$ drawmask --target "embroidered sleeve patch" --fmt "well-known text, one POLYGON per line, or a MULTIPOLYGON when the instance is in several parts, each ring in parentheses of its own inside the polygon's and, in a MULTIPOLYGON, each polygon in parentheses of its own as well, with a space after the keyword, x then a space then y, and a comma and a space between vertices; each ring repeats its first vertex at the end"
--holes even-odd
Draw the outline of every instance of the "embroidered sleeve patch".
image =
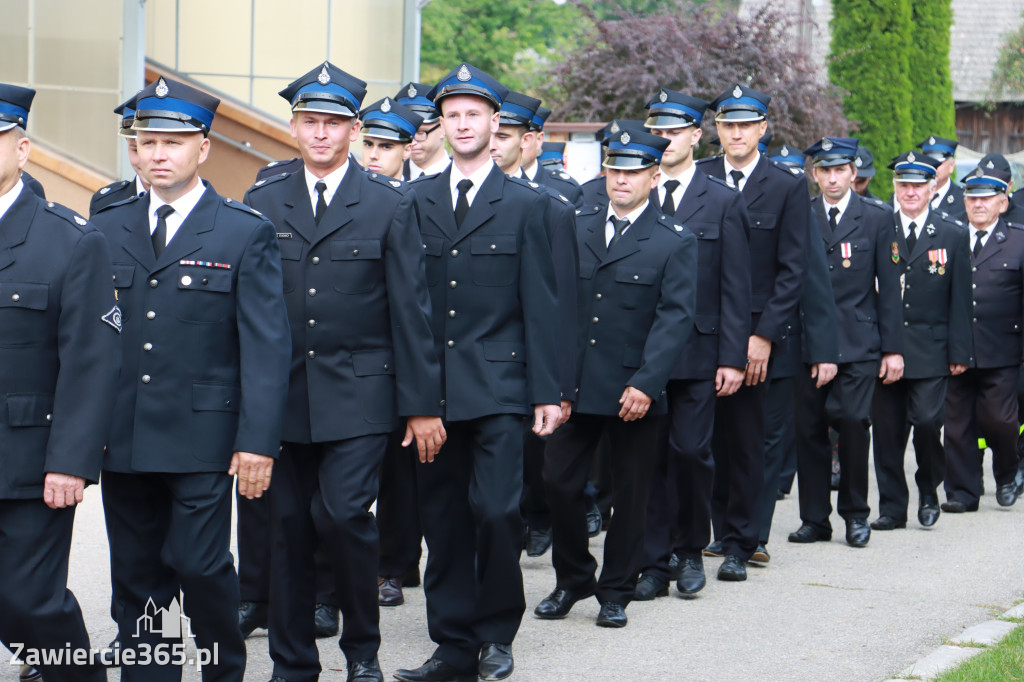
POLYGON ((108 312, 101 317, 102 321, 114 328, 119 334, 122 332, 122 314, 119 306, 115 304, 108 312))

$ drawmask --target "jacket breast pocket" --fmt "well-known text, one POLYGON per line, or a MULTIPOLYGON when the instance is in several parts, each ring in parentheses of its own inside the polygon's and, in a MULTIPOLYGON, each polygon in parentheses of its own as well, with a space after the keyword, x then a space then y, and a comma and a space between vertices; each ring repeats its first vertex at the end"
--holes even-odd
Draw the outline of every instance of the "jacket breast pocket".
POLYGON ((869 239, 855 239, 849 242, 851 246, 850 269, 857 270, 868 268, 874 261, 874 253, 869 239))
POLYGON ((989 269, 993 274, 995 279, 999 282, 1012 281, 1020 276, 1021 265, 1021 261, 1018 259, 997 258, 999 256, 989 259, 990 264, 989 269))
POLYGON ((444 246, 444 238, 431 235, 422 235, 422 243, 425 255, 426 273, 428 286, 433 286, 437 284, 441 281, 444 270, 444 265, 442 257, 444 246))
POLYGON ((352 362, 361 409, 364 419, 371 423, 389 423, 395 419, 397 414, 394 359, 392 349, 373 349, 352 352, 352 362))
POLYGON ((655 287, 657 280, 658 272, 656 268, 631 266, 619 266, 616 270, 615 278, 617 283, 617 294, 623 306, 628 309, 634 309, 641 308, 648 304, 652 304, 657 294, 655 287))
POLYGON ((301 258, 303 248, 305 241, 293 239, 279 239, 278 243, 281 255, 284 287, 283 285, 283 291, 287 293, 293 291, 298 285, 301 280, 302 267, 301 258))
POLYGON ((776 214, 767 212, 749 211, 750 225, 752 229, 767 230, 774 230, 776 226, 777 220, 776 214))
POLYGON ((473 235, 471 239, 472 274, 474 283, 484 286, 507 286, 515 284, 518 272, 518 263, 516 235, 473 235))
POLYGON ((9 348, 36 347, 46 344, 50 335, 47 314, 49 295, 49 285, 45 283, 11 282, 0 282, 0 339, 0 347, 9 348))
POLYGON ((220 322, 228 318, 233 311, 233 274, 231 269, 190 265, 179 265, 177 272, 177 281, 178 291, 176 297, 177 318, 185 322, 206 324, 220 322))
POLYGON ((347 294, 364 293, 373 289, 376 284, 383 281, 382 247, 380 240, 332 240, 331 245, 332 276, 334 289, 340 293, 347 294))

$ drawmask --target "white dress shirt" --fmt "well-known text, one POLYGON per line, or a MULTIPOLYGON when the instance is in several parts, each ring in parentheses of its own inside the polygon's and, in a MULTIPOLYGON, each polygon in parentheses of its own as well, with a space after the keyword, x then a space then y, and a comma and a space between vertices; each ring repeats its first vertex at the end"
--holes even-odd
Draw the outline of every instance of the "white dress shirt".
MULTIPOLYGON (((195 187, 184 195, 169 204, 175 210, 166 219, 166 239, 165 246, 170 243, 177 231, 200 200, 206 190, 206 184, 199 178, 195 187)), ((149 226, 151 235, 155 231, 157 223, 156 210, 168 203, 161 199, 157 191, 150 192, 149 219, 149 226)))
MULTIPOLYGON (((608 205, 607 216, 605 226, 605 236, 606 246, 610 243, 615 233, 615 228, 611 221, 614 218, 619 218, 611 204, 608 205)), ((630 222, 622 231, 622 236, 634 224, 649 204, 649 200, 643 203, 640 207, 623 217, 630 222)))
POLYGON ((316 214, 316 207, 319 200, 319 194, 316 188, 316 183, 322 181, 326 184, 326 189, 324 193, 324 198, 329 207, 333 197, 344 178, 350 164, 347 156, 345 163, 340 167, 323 178, 318 178, 310 172, 308 168, 304 166, 304 171, 307 187, 310 197, 311 205, 314 215, 316 214))
POLYGON ((471 180, 473 184, 467 193, 467 202, 470 207, 479 189, 490 173, 494 165, 493 161, 488 158, 487 162, 469 176, 464 175, 457 165, 452 164, 450 178, 450 186, 453 210, 456 206, 458 199, 459 193, 457 185, 461 180, 466 179, 471 180))
POLYGON ((661 205, 664 205, 666 192, 665 183, 672 180, 676 180, 680 183, 673 193, 673 203, 677 210, 680 207, 682 199, 696 171, 696 165, 692 162, 690 166, 677 177, 668 177, 663 171, 661 174, 658 187, 658 194, 661 205))
POLYGON ((731 171, 736 170, 743 172, 743 177, 736 189, 742 191, 755 167, 760 158, 760 152, 756 152, 753 161, 743 168, 736 168, 730 164, 727 158, 723 158, 725 171, 725 178, 727 183, 733 187, 733 180, 731 175, 731 171))
POLYGON ((835 204, 829 203, 828 199, 823 196, 823 206, 826 213, 825 216, 827 221, 830 209, 834 207, 839 211, 835 219, 836 224, 838 225, 850 202, 853 191, 848 189, 845 195, 835 204))
POLYGON ((19 178, 15 185, 6 193, 2 196, 0 196, 0 219, 1 221, 6 213, 17 199, 19 197, 24 185, 23 181, 19 178))

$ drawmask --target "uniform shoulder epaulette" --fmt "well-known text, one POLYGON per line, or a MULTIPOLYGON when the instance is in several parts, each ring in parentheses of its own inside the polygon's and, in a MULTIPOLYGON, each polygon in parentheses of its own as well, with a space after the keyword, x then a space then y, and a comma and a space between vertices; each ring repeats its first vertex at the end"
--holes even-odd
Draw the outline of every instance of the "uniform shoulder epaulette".
POLYGON ((533 181, 527 180, 518 176, 509 176, 505 176, 511 181, 519 185, 527 187, 538 193, 546 193, 546 190, 539 184, 533 181))
POLYGON ((875 210, 889 214, 893 213, 891 208, 881 201, 861 196, 863 204, 873 210, 875 210))
POLYGON ((788 176, 802 176, 805 174, 805 170, 799 167, 793 166, 779 162, 769 160, 769 166, 779 171, 784 173, 788 176))
POLYGON ((282 173, 289 174, 303 167, 303 162, 301 157, 297 157, 288 160, 276 161, 271 162, 259 170, 256 179, 258 180, 282 173))
POLYGON ((601 205, 588 205, 576 210, 575 212, 577 216, 585 216, 597 214, 601 209, 601 205))
POLYGON ((405 181, 397 179, 375 172, 371 172, 366 174, 371 180, 377 183, 388 187, 399 194, 405 194, 409 189, 409 185, 405 181))
POLYGON ((1024 231, 1024 224, 1013 222, 1006 222, 1007 226, 1014 229, 1024 231))
POLYGON ((686 229, 682 223, 676 221, 673 216, 661 214, 656 222, 674 233, 682 235, 686 229))
POLYGON ((717 159, 717 157, 705 157, 697 160, 696 161, 697 166, 704 165, 711 163, 717 159))
POLYGON ((551 194, 562 202, 567 205, 573 205, 573 203, 563 194, 555 192, 555 193, 551 194))
POLYGON ((100 196, 104 196, 113 191, 121 189, 129 184, 129 180, 122 180, 113 182, 103 187, 96 192, 95 195, 100 196))
POLYGON ((285 172, 281 172, 276 174, 259 177, 248 191, 251 192, 253 191, 280 181, 290 176, 290 173, 285 172))
POLYGON ((138 195, 133 193, 132 195, 120 200, 111 202, 107 204, 97 206, 94 213, 101 213, 116 207, 123 206, 134 202, 141 199, 138 195))
POLYGON ((263 214, 243 202, 227 197, 222 199, 226 206, 239 210, 259 218, 264 219, 263 214))
POLYGON ((965 223, 952 215, 944 211, 939 210, 938 212, 942 218, 948 222, 950 222, 962 227, 965 227, 965 223))
POLYGON ((88 220, 69 208, 60 204, 50 201, 46 201, 46 210, 60 217, 75 226, 80 231, 86 231, 85 229, 89 224, 88 220))
POLYGON ((560 181, 578 186, 579 184, 572 176, 563 170, 546 169, 549 177, 560 181))

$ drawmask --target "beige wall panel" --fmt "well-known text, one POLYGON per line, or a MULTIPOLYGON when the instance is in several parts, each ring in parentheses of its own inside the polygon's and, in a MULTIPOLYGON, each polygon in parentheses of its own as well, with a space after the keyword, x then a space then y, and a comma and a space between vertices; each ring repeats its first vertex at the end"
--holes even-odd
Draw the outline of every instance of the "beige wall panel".
POLYGON ((247 75, 250 71, 251 0, 180 0, 179 48, 178 69, 184 72, 208 72, 227 74, 247 75))
POLYGON ((120 70, 121 0, 90 0, 86 2, 68 2, 64 0, 35 0, 35 82, 39 84, 118 89, 120 85, 120 70))
POLYGON ((176 20, 177 4, 175 0, 147 0, 145 7, 146 31, 145 53, 148 57, 170 68, 174 68, 177 48, 176 41, 176 20))
POLYGON ((119 104, 118 93, 94 93, 38 88, 30 115, 30 131, 35 138, 82 163, 111 176, 116 175, 119 138, 116 132, 117 118, 111 111, 119 104))
POLYGON ((0 9, 3 18, 0 22, 0 81, 11 83, 25 83, 28 79, 28 0, 1 0, 0 9))
MULTIPOLYGON (((277 0, 255 0, 254 43, 254 74, 284 78, 286 83, 309 70, 327 57, 328 4, 323 0, 292 0, 288 2, 277 0)), ((335 7, 346 4, 336 2, 335 7)))

